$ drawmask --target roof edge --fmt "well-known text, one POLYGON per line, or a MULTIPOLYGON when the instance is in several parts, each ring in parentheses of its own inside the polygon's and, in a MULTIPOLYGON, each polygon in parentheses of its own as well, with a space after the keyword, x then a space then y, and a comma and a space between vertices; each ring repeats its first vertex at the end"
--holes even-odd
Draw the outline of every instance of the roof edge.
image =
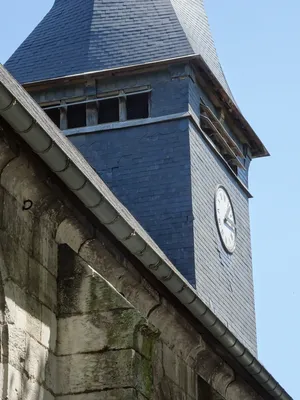
POLYGON ((154 67, 167 64, 172 64, 180 62, 189 61, 193 59, 197 59, 198 55, 194 54, 195 53, 187 55, 173 58, 163 59, 145 63, 137 64, 133 64, 125 66, 99 70, 96 70, 82 73, 74 74, 53 78, 36 81, 31 82, 21 83, 24 88, 38 86, 42 85, 46 85, 50 83, 58 83, 62 81, 67 81, 73 79, 87 78, 92 78, 101 75, 109 75, 113 76, 115 74, 134 71, 143 69, 149 67, 154 67))
POLYGON ((270 154, 260 139, 242 113, 234 102, 227 93, 221 84, 215 76, 210 70, 208 66, 200 54, 195 57, 197 64, 197 66, 201 68, 206 75, 210 80, 213 86, 216 91, 220 96, 222 101, 226 105, 227 109, 234 119, 236 119, 241 125, 242 129, 246 131, 247 137, 251 141, 252 145, 257 150, 251 155, 255 158, 270 156, 270 154))
POLYGON ((252 354, 228 329, 204 303, 193 288, 177 270, 132 216, 112 194, 100 178, 83 157, 44 113, 25 90, 21 88, 0 63, 0 114, 13 129, 66 185, 96 217, 100 223, 105 225, 114 236, 151 272, 212 335, 223 347, 256 382, 263 392, 275 399, 286 400, 293 400, 288 394, 252 354))
POLYGON ((201 69, 209 79, 228 111, 241 126, 242 130, 246 131, 246 135, 250 142, 252 149, 252 154, 253 158, 264 157, 270 155, 267 149, 254 131, 237 106, 224 89, 222 85, 211 71, 201 55, 193 54, 174 58, 164 59, 146 63, 125 66, 102 70, 92 71, 85 73, 70 75, 38 81, 23 83, 23 87, 26 89, 52 84, 69 81, 75 79, 90 78, 101 76, 113 76, 119 74, 130 72, 136 72, 153 67, 157 67, 165 65, 188 61, 195 62, 195 65, 201 69))

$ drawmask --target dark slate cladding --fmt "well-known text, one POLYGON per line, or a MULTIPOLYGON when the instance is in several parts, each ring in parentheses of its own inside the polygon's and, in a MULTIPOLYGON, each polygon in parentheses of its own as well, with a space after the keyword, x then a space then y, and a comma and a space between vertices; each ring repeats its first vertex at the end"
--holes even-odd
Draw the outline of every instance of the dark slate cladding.
MULTIPOLYGON (((249 214, 247 194, 243 191, 219 156, 208 143, 196 125, 187 116, 179 119, 150 124, 75 135, 68 137, 81 152, 117 197, 130 211, 184 276, 197 290, 202 299, 254 354, 256 353, 256 339, 249 214), (238 226, 237 247, 232 255, 227 254, 221 243, 214 217, 214 201, 215 191, 218 185, 226 186, 233 203, 238 226)), ((201 97, 208 101, 205 94, 192 77, 192 72, 186 65, 176 68, 172 67, 168 70, 98 81, 98 93, 145 85, 151 86, 151 117, 169 116, 180 113, 184 114, 190 109, 199 117, 201 97)))
POLYGON ((144 63, 159 60, 191 55, 193 52, 169 0, 57 0, 53 7, 43 20, 7 62, 5 66, 21 83, 30 82, 105 69, 144 63))
POLYGON ((5 64, 6 68, 22 83, 26 83, 77 74, 145 63, 196 54, 201 56, 228 94, 232 96, 217 56, 204 7, 203 0, 56 0, 54 6, 38 26, 5 64))
MULTIPOLYGON (((166 67, 157 71, 101 79, 97 81, 97 94, 101 94, 144 87, 151 87, 150 106, 150 118, 146 124, 140 122, 136 125, 126 126, 85 127, 76 131, 65 131, 70 140, 80 151, 117 197, 137 219, 186 279, 195 287, 202 299, 254 354, 256 353, 256 337, 251 255, 251 247, 248 198, 220 156, 199 129, 199 125, 187 116, 189 110, 195 117, 195 121, 199 121, 202 98, 216 114, 216 110, 204 91, 199 85, 190 66, 183 63, 166 67), (219 184, 225 186, 233 202, 238 228, 236 251, 230 256, 223 248, 215 222, 214 209, 215 190, 219 184)), ((66 86, 54 87, 36 92, 34 98, 39 104, 43 101, 55 102, 65 97, 74 98, 84 94, 84 82, 75 84, 70 83, 66 86)), ((247 170, 239 177, 247 184, 247 170)), ((244 163, 249 166, 251 153, 244 163)), ((226 128, 239 145, 238 139, 226 128)))
POLYGON ((189 132, 192 198, 194 219, 193 224, 194 251, 196 284, 197 290, 204 302, 213 309, 218 316, 253 354, 256 354, 256 331, 254 297, 252 270, 250 226, 248 197, 242 190, 220 159, 204 139, 194 124, 190 121, 189 132), (237 223, 237 246, 233 254, 229 255, 224 249, 220 240, 214 217, 214 198, 217 185, 223 185, 227 190, 234 206, 234 210, 237 223))
POLYGON ((117 197, 130 211, 178 269, 191 284, 195 285, 194 251, 193 236, 193 219, 191 189, 191 178, 189 147, 188 124, 187 120, 172 121, 140 127, 134 127, 98 133, 91 135, 81 135, 69 137, 71 141, 81 152, 117 197))
MULTIPOLYGON (((188 123, 187 119, 172 121, 108 131, 102 131, 98 133, 69 136, 70 140, 80 151, 122 203, 126 206, 190 283, 196 285, 195 279, 193 235, 193 220, 191 190, 188 123)), ((157 72, 138 75, 133 78, 127 77, 119 77, 103 81, 99 81, 98 92, 107 92, 137 86, 150 85, 152 89, 151 96, 151 117, 157 117, 179 113, 188 112, 189 82, 184 65, 157 72)))

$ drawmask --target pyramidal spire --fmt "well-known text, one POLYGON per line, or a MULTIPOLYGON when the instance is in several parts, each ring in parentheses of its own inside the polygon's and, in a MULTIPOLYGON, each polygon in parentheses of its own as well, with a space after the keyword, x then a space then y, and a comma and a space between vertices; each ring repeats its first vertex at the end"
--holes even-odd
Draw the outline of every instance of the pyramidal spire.
POLYGON ((207 65, 229 95, 231 94, 217 56, 204 8, 203 0, 56 0, 51 10, 7 62, 5 66, 21 83, 27 83, 71 75, 152 62, 191 55, 201 55, 207 65))
POLYGON ((174 9, 187 38, 195 54, 201 56, 208 66, 211 71, 220 82, 227 93, 232 97, 232 95, 223 71, 219 60, 210 28, 206 12, 204 6, 204 0, 171 0, 174 9))

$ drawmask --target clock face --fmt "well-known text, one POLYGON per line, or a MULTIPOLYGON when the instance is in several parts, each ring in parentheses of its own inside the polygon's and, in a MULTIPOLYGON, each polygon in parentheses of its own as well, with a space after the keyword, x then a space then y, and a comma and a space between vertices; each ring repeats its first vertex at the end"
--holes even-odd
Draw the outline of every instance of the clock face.
POLYGON ((225 249, 228 253, 233 253, 235 249, 236 243, 236 223, 233 209, 231 201, 229 196, 226 190, 221 185, 217 190, 215 196, 215 209, 216 221, 220 237, 223 245, 225 249))

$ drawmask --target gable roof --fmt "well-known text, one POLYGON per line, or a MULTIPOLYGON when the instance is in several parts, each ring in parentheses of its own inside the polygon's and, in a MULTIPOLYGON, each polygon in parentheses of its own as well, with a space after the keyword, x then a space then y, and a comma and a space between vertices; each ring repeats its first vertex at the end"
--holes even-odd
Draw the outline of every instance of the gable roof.
POLYGON ((39 81, 71 75, 139 64, 144 64, 155 61, 177 58, 195 54, 200 55, 228 94, 232 96, 218 59, 204 9, 203 0, 56 0, 53 7, 41 22, 5 64, 6 68, 10 71, 19 82, 24 83, 39 81))
POLYGON ((263 366, 228 329, 204 303, 194 289, 177 270, 151 238, 123 205, 117 199, 80 153, 62 133, 40 108, 23 88, 14 80, 0 64, 0 117, 4 118, 15 131, 65 184, 79 199, 114 236, 153 274, 212 335, 254 381, 266 396, 274 399, 287 400, 293 400, 288 394, 263 366))

